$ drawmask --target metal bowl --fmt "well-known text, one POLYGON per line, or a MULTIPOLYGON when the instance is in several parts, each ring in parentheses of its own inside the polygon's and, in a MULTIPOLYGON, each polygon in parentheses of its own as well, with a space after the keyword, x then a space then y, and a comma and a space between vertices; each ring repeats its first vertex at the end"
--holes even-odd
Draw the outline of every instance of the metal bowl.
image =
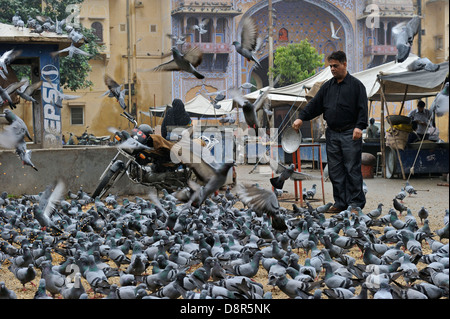
POLYGON ((399 115, 390 115, 386 117, 387 121, 391 123, 392 125, 407 124, 411 124, 411 118, 407 116, 399 115))
POLYGON ((291 127, 288 127, 284 132, 282 137, 281 139, 281 143, 282 147, 285 152, 291 154, 298 150, 302 140, 302 136, 300 130, 298 132, 291 127))

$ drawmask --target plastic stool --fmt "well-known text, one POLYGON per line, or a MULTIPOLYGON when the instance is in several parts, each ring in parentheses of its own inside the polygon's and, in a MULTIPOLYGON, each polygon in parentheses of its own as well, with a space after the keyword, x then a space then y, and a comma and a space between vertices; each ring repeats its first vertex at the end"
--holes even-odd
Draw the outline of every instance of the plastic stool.
POLYGON ((377 152, 377 154, 376 159, 377 157, 375 172, 375 176, 378 176, 379 171, 381 176, 382 174, 382 170, 379 170, 379 164, 382 153, 381 152, 377 152))

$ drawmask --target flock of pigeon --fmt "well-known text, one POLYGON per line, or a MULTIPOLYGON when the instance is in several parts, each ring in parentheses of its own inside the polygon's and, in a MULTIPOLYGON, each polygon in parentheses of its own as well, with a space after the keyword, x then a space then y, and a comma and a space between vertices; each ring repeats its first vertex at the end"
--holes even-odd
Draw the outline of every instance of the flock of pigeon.
MULTIPOLYGON (((417 218, 409 209, 402 220, 402 211, 391 207, 387 213, 383 213, 382 204, 368 212, 346 210, 330 216, 326 213, 332 203, 313 208, 307 200, 306 207, 299 207, 294 203, 291 209, 280 207, 273 192, 254 185, 238 184, 234 191, 228 187, 226 191, 213 193, 198 207, 185 203, 190 197, 182 190, 171 193, 163 190, 159 197, 156 192, 150 192, 147 199, 140 197, 121 199, 110 193, 104 200, 91 198, 81 187, 77 193, 65 190, 64 183, 58 182, 38 194, 11 198, 4 191, 0 197, 0 266, 9 270, 25 289, 35 291, 34 299, 62 298, 67 299, 97 298, 117 299, 271 299, 275 290, 281 291, 284 298, 307 299, 431 299, 448 298, 449 288, 449 210, 442 216, 445 226, 440 229, 430 229, 426 210, 417 213, 417 218), (286 226, 276 227, 272 211, 286 226), (351 250, 360 252, 361 258, 352 257, 351 250), (262 273, 268 285, 259 281, 262 273), (424 245, 429 245, 429 253, 424 253, 424 245), (38 287, 32 282, 39 278, 38 287)), ((0 277, 0 299, 17 298, 16 293, 0 277)))

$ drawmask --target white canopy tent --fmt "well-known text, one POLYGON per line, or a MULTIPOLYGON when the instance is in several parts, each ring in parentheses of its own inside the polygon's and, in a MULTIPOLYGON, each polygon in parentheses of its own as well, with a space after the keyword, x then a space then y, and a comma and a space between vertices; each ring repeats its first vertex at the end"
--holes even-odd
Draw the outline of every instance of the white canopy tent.
MULTIPOLYGON (((306 101, 307 93, 306 89, 311 90, 316 83, 323 83, 332 78, 331 70, 327 67, 315 75, 303 81, 283 87, 270 89, 269 100, 274 103, 278 102, 286 104, 287 103, 297 101, 306 101)), ((366 70, 352 74, 364 84, 369 100, 379 100, 380 90, 380 83, 377 81, 378 75, 390 75, 400 73, 407 71, 407 66, 420 57, 411 54, 403 63, 397 63, 394 61, 366 70)), ((260 92, 268 89, 268 86, 248 94, 244 97, 250 100, 254 100, 259 96, 260 92)), ((433 96, 438 92, 428 92, 426 95, 433 96)), ((402 100, 403 94, 400 94, 398 101, 402 100)), ((394 102, 394 94, 392 97, 394 102)))
MULTIPOLYGON (((218 103, 221 107, 219 109, 215 109, 211 102, 206 98, 200 94, 195 97, 189 101, 185 103, 185 110, 189 113, 203 117, 208 117, 221 116, 236 112, 236 110, 232 110, 233 104, 232 99, 224 100, 218 103)), ((155 116, 162 116, 166 109, 167 105, 165 106, 161 106, 148 109, 155 116)), ((151 115, 147 112, 141 112, 149 117, 151 115)))

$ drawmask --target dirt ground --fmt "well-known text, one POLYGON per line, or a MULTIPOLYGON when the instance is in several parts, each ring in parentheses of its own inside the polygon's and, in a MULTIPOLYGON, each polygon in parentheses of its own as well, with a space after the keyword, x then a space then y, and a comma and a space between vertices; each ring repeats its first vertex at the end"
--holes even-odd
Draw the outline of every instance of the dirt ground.
MULTIPOLYGON (((443 222, 445 210, 449 208, 449 188, 445 181, 439 176, 412 176, 408 182, 417 190, 417 194, 404 198, 404 204, 412 211, 415 216, 423 205, 430 213, 429 219, 430 227, 433 231, 444 226, 443 222)), ((394 206, 392 200, 405 184, 405 179, 386 179, 379 177, 364 179, 368 189, 366 197, 367 203, 363 211, 367 212, 377 207, 380 202, 384 204, 382 216, 394 206)), ((253 173, 249 174, 255 165, 241 165, 236 168, 237 182, 250 183, 258 183, 261 187, 271 189, 269 179, 272 175, 269 165, 258 165, 253 173)), ((0 268, 0 281, 4 281, 7 287, 15 291, 19 299, 33 299, 36 288, 28 284, 25 291, 20 283, 7 268, 9 262, 5 262, 0 268)), ((317 183, 317 192, 314 199, 310 201, 313 208, 333 201, 332 186, 329 181, 324 181, 322 190, 321 179, 304 181, 300 187, 309 189, 313 183, 317 183)), ((287 297, 279 288, 267 285, 268 277, 267 272, 261 265, 259 273, 252 279, 263 284, 265 291, 271 291, 274 299, 286 299, 287 297)), ((293 202, 301 206, 301 201, 295 201, 294 181, 288 180, 285 184, 286 193, 279 199, 282 206, 291 210, 293 202)), ((361 251, 355 247, 350 253, 357 261, 361 259, 361 251)), ((311 174, 320 177, 320 170, 316 169, 312 170, 305 167, 303 171, 311 174)), ((296 251, 300 258, 299 263, 303 264, 307 256, 304 252, 296 251)), ((62 262, 60 255, 54 254, 54 264, 62 262)), ((40 270, 33 283, 38 285, 40 277, 40 270)), ((425 255, 429 252, 428 245, 423 245, 425 255)), ((82 279, 83 285, 88 289, 89 285, 82 279)), ((116 278, 111 278, 111 283, 116 283, 116 278)), ((443 243, 448 243, 448 239, 443 239, 443 243)), ((90 298, 95 297, 90 293, 90 298)), ((196 267, 191 268, 192 272, 196 267)), ((424 264, 418 267, 424 267, 424 264)))

